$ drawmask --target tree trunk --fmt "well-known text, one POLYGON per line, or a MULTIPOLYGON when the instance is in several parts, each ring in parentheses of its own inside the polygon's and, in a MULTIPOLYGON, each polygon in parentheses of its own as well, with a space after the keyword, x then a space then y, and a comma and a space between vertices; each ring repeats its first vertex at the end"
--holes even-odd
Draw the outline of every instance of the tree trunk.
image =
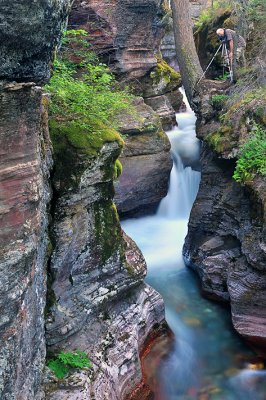
POLYGON ((189 10, 189 0, 171 0, 171 4, 173 16, 174 33, 177 57, 178 63, 179 65, 183 83, 189 102, 192 103, 192 97, 194 88, 198 80, 199 80, 203 73, 196 50, 193 36, 192 23, 189 10))

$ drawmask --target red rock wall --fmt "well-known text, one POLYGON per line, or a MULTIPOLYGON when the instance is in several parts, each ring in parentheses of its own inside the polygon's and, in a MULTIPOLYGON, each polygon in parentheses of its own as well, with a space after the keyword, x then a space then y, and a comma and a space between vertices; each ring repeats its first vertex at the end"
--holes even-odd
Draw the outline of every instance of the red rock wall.
POLYGON ((50 163, 49 152, 49 143, 46 136, 46 126, 47 122, 41 88, 20 84, 12 84, 4 86, 0 93, 1 112, 0 131, 1 154, 0 175, 0 244, 1 249, 0 258, 0 277, 1 281, 0 302, 1 313, 0 338, 0 371, 0 399, 37 399, 40 387, 41 373, 43 366, 45 354, 44 323, 43 316, 45 303, 46 281, 46 273, 45 262, 47 242, 46 230, 48 219, 46 213, 46 206, 50 196, 49 187, 46 180, 50 163))
POLYGON ((69 27, 76 29, 85 29, 90 35, 90 41, 93 47, 101 56, 107 64, 111 65, 115 72, 124 75, 128 79, 141 77, 149 70, 158 63, 155 56, 158 52, 163 33, 163 28, 161 23, 161 19, 164 12, 162 6, 163 0, 106 0, 102 1, 96 0, 75 0, 69 20, 69 27))

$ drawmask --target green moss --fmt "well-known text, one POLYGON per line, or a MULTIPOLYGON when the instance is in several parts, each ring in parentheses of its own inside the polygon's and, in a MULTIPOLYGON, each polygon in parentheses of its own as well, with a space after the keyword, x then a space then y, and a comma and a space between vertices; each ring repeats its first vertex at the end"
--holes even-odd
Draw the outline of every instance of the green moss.
POLYGON ((99 251, 100 263, 103 264, 113 255, 118 251, 122 251, 123 248, 121 228, 119 218, 115 204, 110 200, 103 202, 98 202, 94 204, 94 211, 95 233, 95 239, 97 248, 99 251))
POLYGON ((230 150, 233 145, 232 140, 233 130, 231 126, 221 126, 218 130, 207 135, 206 140, 212 149, 219 153, 221 153, 227 150, 230 150))
MULTIPOLYGON (((265 116, 266 94, 266 86, 265 86, 245 92, 244 95, 240 90, 240 93, 237 92, 231 99, 228 103, 229 108, 227 112, 220 117, 221 122, 225 124, 231 123, 237 117, 241 111, 243 115, 244 114, 248 114, 251 118, 256 117, 258 118, 258 122, 264 123, 263 119, 265 116)), ((236 91, 243 84, 239 81, 236 86, 236 91)))
POLYGON ((52 140, 55 153, 57 153, 57 147, 62 136, 67 140, 68 144, 78 151, 79 153, 89 155, 87 156, 93 157, 98 154, 105 143, 116 141, 122 149, 124 142, 118 132, 98 121, 86 120, 86 125, 84 128, 80 122, 76 123, 75 121, 67 122, 59 122, 55 120, 50 120, 49 125, 52 136, 52 140))
POLYGON ((122 173, 123 167, 122 168, 122 163, 120 162, 121 161, 117 159, 115 162, 114 167, 114 179, 118 179, 122 173))
POLYGON ((165 61, 160 58, 157 58, 158 62, 156 67, 154 68, 150 74, 150 76, 155 83, 159 83, 162 78, 167 84, 172 83, 173 83, 177 86, 181 86, 181 75, 168 65, 165 61))
POLYGON ((83 127, 79 120, 77 124, 75 121, 68 122, 53 119, 49 121, 50 134, 53 146, 55 162, 54 181, 60 182, 60 189, 66 189, 72 186, 75 188, 79 184, 80 178, 85 169, 88 168, 91 162, 99 153, 105 143, 110 142, 117 142, 121 150, 124 143, 120 135, 113 129, 108 127, 101 122, 87 121, 85 127, 83 127), (88 128, 89 125, 91 129, 88 128))
MULTIPOLYGON (((197 34, 208 26, 215 25, 217 20, 217 22, 222 19, 227 22, 225 27, 228 28, 233 28, 232 24, 230 20, 231 17, 232 7, 229 1, 217 0, 215 1, 214 2, 213 7, 209 7, 203 10, 200 14, 195 23, 195 26, 196 30, 195 34, 197 34)), ((216 41, 217 43, 217 38, 216 41)))
POLYGON ((127 271, 128 271, 129 275, 132 276, 132 277, 136 275, 136 273, 133 267, 129 263, 125 262, 125 266, 127 271))

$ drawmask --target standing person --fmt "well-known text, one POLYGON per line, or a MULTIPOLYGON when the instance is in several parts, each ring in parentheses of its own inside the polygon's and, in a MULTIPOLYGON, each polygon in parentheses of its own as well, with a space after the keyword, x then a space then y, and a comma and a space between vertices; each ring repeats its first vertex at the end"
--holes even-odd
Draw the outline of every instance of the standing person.
POLYGON ((245 67, 246 66, 245 55, 246 42, 244 38, 240 35, 237 34, 234 30, 222 28, 218 28, 216 32, 220 40, 228 45, 229 49, 229 58, 231 66, 233 66, 233 58, 234 52, 235 50, 236 57, 236 61, 245 67))

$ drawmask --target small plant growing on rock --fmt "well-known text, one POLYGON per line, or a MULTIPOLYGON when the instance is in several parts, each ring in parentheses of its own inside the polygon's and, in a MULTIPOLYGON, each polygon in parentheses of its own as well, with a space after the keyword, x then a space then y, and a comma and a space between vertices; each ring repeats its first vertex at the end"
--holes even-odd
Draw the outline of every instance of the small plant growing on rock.
POLYGON ((211 99, 213 106, 217 108, 222 108, 222 107, 227 100, 228 100, 229 96, 224 94, 220 94, 222 95, 213 95, 211 99))
POLYGON ((57 378, 62 379, 64 378, 69 371, 73 368, 90 368, 91 366, 91 362, 87 356, 86 353, 79 350, 77 350, 73 352, 63 352, 63 351, 58 354, 56 358, 53 359, 48 362, 48 367, 53 371, 57 378))
POLYGON ((247 181, 252 180, 256 174, 266 175, 266 132, 260 125, 254 124, 253 130, 252 134, 247 142, 243 146, 240 151, 240 156, 237 162, 235 171, 233 177, 237 182, 244 183, 247 181))

